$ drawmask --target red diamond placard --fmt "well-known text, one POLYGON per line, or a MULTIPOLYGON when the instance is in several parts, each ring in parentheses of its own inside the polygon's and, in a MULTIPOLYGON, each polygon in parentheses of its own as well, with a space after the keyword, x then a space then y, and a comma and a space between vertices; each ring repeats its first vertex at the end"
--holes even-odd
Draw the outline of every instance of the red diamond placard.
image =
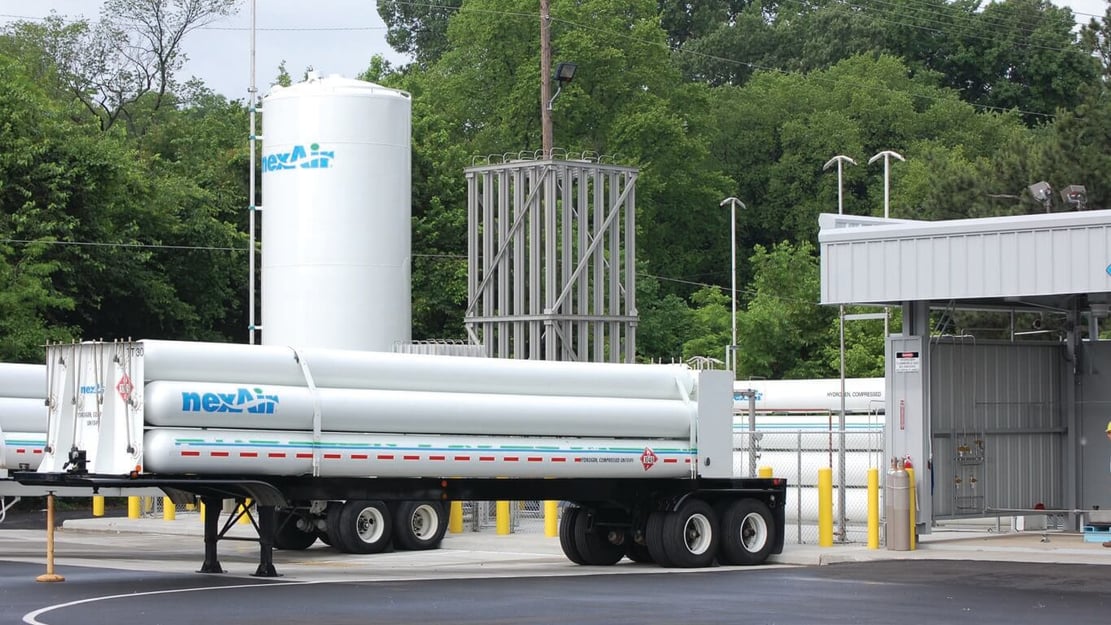
POLYGON ((126 374, 124 374, 116 385, 116 390, 125 403, 128 401, 133 390, 133 386, 130 377, 126 374))

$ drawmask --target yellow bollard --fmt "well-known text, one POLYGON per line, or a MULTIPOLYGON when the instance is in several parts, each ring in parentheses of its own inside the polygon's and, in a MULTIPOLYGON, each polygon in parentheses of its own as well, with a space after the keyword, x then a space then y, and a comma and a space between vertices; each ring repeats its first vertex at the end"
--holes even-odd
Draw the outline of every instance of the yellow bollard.
POLYGON ((763 478, 769 478, 773 477, 773 467, 767 466, 761 466, 758 470, 758 477, 763 478))
POLYGON ((868 534, 867 545, 868 549, 879 549, 879 471, 877 467, 868 468, 867 475, 867 490, 868 496, 867 528, 868 534))
POLYGON ((510 503, 507 501, 496 501, 496 535, 507 535, 511 533, 510 512, 510 503))
POLYGON ((140 518, 141 514, 141 506, 140 497, 136 496, 128 496, 128 519, 134 520, 140 518))
POLYGON ((454 534, 462 533, 464 524, 463 513, 463 503, 460 501, 450 501, 450 509, 448 531, 454 534))
POLYGON ((163 521, 174 521, 176 518, 176 513, 175 506, 170 497, 163 497, 163 521))
POLYGON ((206 511, 206 507, 203 501, 199 504, 200 518, 203 524, 205 517, 206 511))
POLYGON ((545 536, 550 538, 559 536, 558 524, 559 522, 558 501, 544 501, 545 536))
POLYGON ((251 499, 247 498, 244 502, 239 508, 236 512, 243 512, 242 516, 239 517, 238 522, 240 524, 250 524, 250 518, 246 513, 251 504, 251 499))
POLYGON ((103 517, 105 513, 105 498, 101 495, 94 495, 92 499, 92 515, 95 517, 103 517))
POLYGON ((916 526, 917 506, 916 497, 915 476, 914 469, 908 466, 906 470, 909 482, 909 492, 910 508, 909 512, 910 534, 910 551, 916 550, 916 526))
POLYGON ((47 568, 46 573, 37 577, 35 581, 42 582, 61 582, 66 581, 64 577, 54 573, 54 523, 55 519, 54 496, 53 492, 48 493, 47 502, 48 506, 47 511, 47 568))
POLYGON ((828 547, 833 545, 833 519, 832 496, 832 468, 827 467, 818 469, 818 514, 819 546, 828 547))

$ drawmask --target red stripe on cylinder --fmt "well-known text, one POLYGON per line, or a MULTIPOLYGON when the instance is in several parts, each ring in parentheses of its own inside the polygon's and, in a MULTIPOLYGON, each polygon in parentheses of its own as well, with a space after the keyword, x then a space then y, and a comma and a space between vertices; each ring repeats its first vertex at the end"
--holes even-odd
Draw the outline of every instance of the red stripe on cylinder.
POLYGON ((286 453, 282 452, 269 452, 268 455, 269 458, 284 458, 286 457, 286 453))
POLYGON ((413 461, 420 460, 420 456, 418 455, 403 455, 403 460, 409 461, 413 461))
POLYGON ((472 457, 468 456, 455 456, 454 459, 456 461, 470 461, 472 457))
POLYGON ((677 459, 671 458, 667 458, 663 459, 664 464, 665 463, 677 463, 678 461, 677 459))
POLYGON ((354 460, 366 460, 370 457, 366 454, 352 454, 351 457, 354 460))
POLYGON ((442 461, 446 460, 446 456, 439 455, 435 455, 433 456, 429 456, 429 460, 436 461, 442 461))
POLYGON ((528 457, 527 460, 529 462, 542 462, 544 458, 540 457, 528 457))
POLYGON ((182 451, 181 454, 182 456, 191 457, 199 457, 201 452, 197 451, 182 451))
POLYGON ((229 452, 223 451, 211 451, 209 456, 216 457, 227 457, 229 456, 229 452))
POLYGON ((323 458, 326 459, 330 459, 337 460, 342 458, 342 454, 329 453, 325 453, 327 454, 323 454, 323 458))
POLYGON ((382 454, 377 455, 377 460, 392 460, 394 459, 394 455, 382 454))
POLYGON ((480 462, 491 462, 495 461, 495 457, 489 456, 480 456, 479 459, 480 462))
POLYGON ((580 463, 582 462, 582 458, 580 457, 576 457, 573 462, 580 463))
POLYGON ((519 457, 512 456, 508 456, 504 458, 505 463, 506 462, 517 462, 519 461, 519 457))
POLYGON ((255 452, 241 452, 240 451, 239 456, 245 458, 257 458, 259 453, 255 452))
POLYGON ((18 448, 15 450, 17 454, 24 454, 26 453, 26 449, 22 448, 18 448))
POLYGON ((301 459, 310 459, 314 456, 310 453, 297 453, 294 458, 301 459))
POLYGON ((34 449, 32 453, 35 454, 42 454, 44 450, 40 449, 34 449))
POLYGON ((566 462, 566 458, 564 457, 555 457, 551 458, 552 462, 566 462))

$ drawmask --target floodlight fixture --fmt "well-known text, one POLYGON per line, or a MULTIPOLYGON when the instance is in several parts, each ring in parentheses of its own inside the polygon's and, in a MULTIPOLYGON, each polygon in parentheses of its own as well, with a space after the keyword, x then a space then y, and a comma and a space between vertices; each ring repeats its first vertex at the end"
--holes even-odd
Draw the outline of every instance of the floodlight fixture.
POLYGON ((548 110, 552 110, 554 101, 558 96, 564 86, 570 83, 573 79, 577 69, 577 64, 570 62, 560 62, 557 66, 555 73, 554 79, 557 83, 557 89, 555 93, 549 101, 547 106, 548 110))
POLYGON ((1028 190, 1034 199, 1045 206, 1046 212, 1050 212, 1052 200, 1052 194, 1053 190, 1050 184, 1044 181, 1040 181, 1029 186, 1028 190))
POLYGON ((1086 188, 1082 185, 1069 185, 1060 192, 1061 197, 1065 205, 1073 207, 1077 210, 1083 210, 1087 200, 1086 193, 1086 188))

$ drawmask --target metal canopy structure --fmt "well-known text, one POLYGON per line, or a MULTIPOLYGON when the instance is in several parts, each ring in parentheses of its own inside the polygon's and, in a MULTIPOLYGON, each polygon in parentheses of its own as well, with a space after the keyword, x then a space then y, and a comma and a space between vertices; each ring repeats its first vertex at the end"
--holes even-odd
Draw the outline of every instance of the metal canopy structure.
POLYGON ((928 532, 934 519, 1029 513, 1040 506, 1065 512, 1077 523, 1087 510, 1111 507, 1111 476, 1106 469, 1111 447, 1103 433, 1111 413, 1111 341, 1100 340, 1099 326, 1111 302, 1111 210, 930 222, 826 214, 820 215, 821 297, 822 304, 894 305, 903 308, 903 334, 887 337, 885 451, 890 458, 911 458, 919 485, 919 531, 928 532), (998 340, 970 329, 954 335, 930 326, 931 309, 1012 312, 1010 340, 998 340), (1054 334, 1014 332, 1014 313, 1038 312, 1056 315, 1063 322, 1054 334))
POLYGON ((468 192, 468 304, 464 320, 470 341, 485 345, 488 355, 496 357, 599 362, 634 362, 637 315, 635 293, 635 187, 638 171, 632 168, 583 160, 510 160, 503 163, 476 166, 465 169, 468 192))

